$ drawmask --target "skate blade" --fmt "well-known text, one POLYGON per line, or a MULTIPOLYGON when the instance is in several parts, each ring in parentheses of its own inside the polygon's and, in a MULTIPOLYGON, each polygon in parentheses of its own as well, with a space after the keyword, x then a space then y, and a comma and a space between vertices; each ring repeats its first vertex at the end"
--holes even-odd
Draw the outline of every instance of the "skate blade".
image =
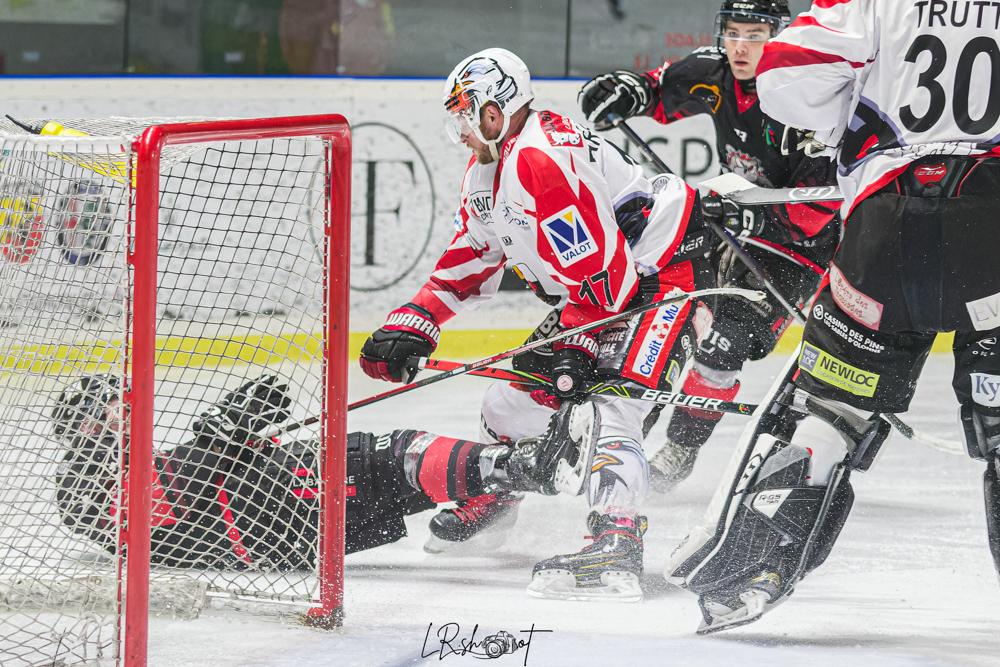
POLYGON ((790 594, 783 595, 773 602, 769 602, 770 597, 766 592, 758 590, 749 590, 740 594, 740 599, 744 604, 737 609, 726 612, 721 612, 722 605, 718 610, 718 615, 709 607, 703 607, 712 617, 711 622, 703 621, 697 631, 697 635, 705 635, 746 625, 756 621, 767 612, 783 602, 790 594))
POLYGON ((637 576, 630 572, 606 572, 601 574, 601 586, 578 587, 574 575, 566 570, 548 570, 548 571, 536 573, 527 588, 527 593, 534 598, 570 601, 590 601, 631 603, 643 601, 643 593, 637 576))
POLYGON ((458 542, 441 539, 431 533, 422 547, 427 554, 435 555, 444 554, 458 556, 479 556, 491 551, 498 549, 504 545, 507 539, 509 531, 505 530, 486 531, 467 540, 458 542))
POLYGON ((557 463, 553 481, 554 487, 558 492, 573 495, 580 495, 583 491, 585 484, 589 477, 593 458, 596 447, 597 435, 599 428, 599 419, 595 405, 591 403, 585 403, 575 407, 570 415, 569 428, 569 434, 573 441, 579 443, 576 464, 571 466, 565 458, 560 459, 557 463))

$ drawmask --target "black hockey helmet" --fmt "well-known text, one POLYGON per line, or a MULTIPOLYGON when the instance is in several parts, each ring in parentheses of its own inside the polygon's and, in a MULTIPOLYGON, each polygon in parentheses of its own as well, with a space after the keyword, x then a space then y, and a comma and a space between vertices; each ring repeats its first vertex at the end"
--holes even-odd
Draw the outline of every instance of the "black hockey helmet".
POLYGON ((728 22, 747 23, 766 23, 772 28, 772 37, 789 25, 791 21, 791 14, 787 0, 724 0, 716 19, 716 36, 721 38, 728 22))
POLYGON ((112 375, 102 374, 81 377, 75 380, 60 393, 52 410, 53 431, 56 437, 72 444, 75 443, 85 422, 89 420, 102 425, 106 422, 105 410, 112 401, 121 398, 120 379, 112 375))

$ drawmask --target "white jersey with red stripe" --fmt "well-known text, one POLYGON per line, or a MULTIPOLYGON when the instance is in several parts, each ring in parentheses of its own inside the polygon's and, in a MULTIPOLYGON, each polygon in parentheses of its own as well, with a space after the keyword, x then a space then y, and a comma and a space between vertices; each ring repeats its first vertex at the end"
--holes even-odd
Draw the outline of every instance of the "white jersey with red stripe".
POLYGON ((520 134, 505 141, 500 162, 485 165, 471 160, 463 180, 461 203, 455 219, 458 230, 430 277, 412 301, 430 311, 439 323, 497 293, 503 265, 516 270, 529 282, 564 302, 563 324, 573 326, 619 312, 635 292, 639 276, 656 273, 668 264, 685 233, 696 193, 677 176, 659 180, 657 194, 640 166, 594 132, 550 111, 532 113, 520 134))
POLYGON ((498 163, 482 164, 472 158, 463 177, 460 201, 454 221, 457 230, 451 242, 440 258, 429 279, 411 301, 432 313, 439 324, 445 322, 459 312, 491 298, 497 292, 502 276, 501 270, 506 259, 500 242, 492 228, 493 191, 498 163))
POLYGON ((664 179, 653 195, 653 185, 636 162, 591 130, 551 111, 532 112, 520 134, 507 140, 502 147, 493 215, 495 232, 503 244, 508 263, 530 281, 536 281, 546 293, 566 296, 561 323, 573 327, 621 311, 636 291, 640 276, 654 274, 668 265, 685 232, 696 194, 677 176, 664 179))
POLYGON ((758 69, 758 91, 764 112, 789 126, 818 131, 816 137, 839 150, 839 181, 845 197, 843 212, 845 218, 855 204, 893 180, 915 159, 936 155, 1000 155, 1000 4, 993 2, 968 2, 964 0, 814 0, 812 8, 768 44, 758 69))

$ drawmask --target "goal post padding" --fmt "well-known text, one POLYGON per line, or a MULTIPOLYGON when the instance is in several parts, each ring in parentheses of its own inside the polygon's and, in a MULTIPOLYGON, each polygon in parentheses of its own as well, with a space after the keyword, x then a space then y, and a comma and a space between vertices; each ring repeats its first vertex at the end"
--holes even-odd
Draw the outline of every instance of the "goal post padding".
MULTIPOLYGON (((113 658, 131 665, 144 664, 149 608, 183 617, 197 615, 204 594, 301 607, 315 626, 339 624, 342 602, 349 258, 350 130, 343 116, 328 116, 165 123, 127 119, 59 120, 57 136, 36 136, 0 122, 0 664, 57 660, 70 664, 113 658), (275 375, 288 396, 291 419, 323 414, 319 427, 247 449, 199 452, 191 429, 200 414, 233 390, 262 374, 275 375), (109 439, 59 437, 53 431, 53 408, 69 386, 97 373, 118 382, 122 401, 113 410, 126 426, 109 439)), ((80 416, 75 426, 94 430, 92 418, 80 416)))

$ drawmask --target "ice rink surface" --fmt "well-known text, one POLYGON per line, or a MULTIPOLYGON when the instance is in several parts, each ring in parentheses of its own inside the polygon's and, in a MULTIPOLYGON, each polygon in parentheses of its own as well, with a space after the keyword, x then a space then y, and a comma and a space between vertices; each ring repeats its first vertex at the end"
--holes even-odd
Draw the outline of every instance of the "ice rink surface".
MULTIPOLYGON (((448 622, 461 627, 455 647, 477 627, 477 641, 502 629, 523 640, 520 630, 536 627, 530 647, 489 664, 516 665, 807 666, 891 667, 1000 664, 1000 589, 987 547, 981 484, 983 464, 892 435, 872 471, 853 476, 857 499, 851 516, 828 562, 804 580, 790 600, 755 624, 704 638, 694 635, 700 618, 694 595, 667 585, 662 572, 669 552, 702 513, 745 420, 729 415, 704 450, 693 476, 670 496, 650 499, 646 548, 645 602, 637 604, 562 602, 532 599, 525 592, 533 562, 555 554, 574 551, 584 544, 586 505, 583 498, 530 497, 522 506, 518 524, 508 543, 492 552, 463 556, 431 556, 421 551, 431 512, 408 518, 410 537, 394 544, 346 558, 346 627, 329 633, 247 613, 211 610, 195 621, 154 620, 151 627, 149 664, 159 667, 196 665, 298 667, 363 665, 482 664, 476 656, 448 654, 434 634, 448 622)), ((471 377, 454 379, 351 413, 350 429, 381 432, 401 427, 415 427, 461 437, 476 437, 480 396, 490 381, 471 377)), ((914 427, 957 440, 956 403, 950 388, 952 363, 949 355, 931 356, 907 418, 914 427)), ((748 367, 740 400, 758 400, 780 368, 782 359, 773 357, 748 367)), ((350 398, 365 396, 387 388, 352 370, 350 398)), ((654 452, 666 427, 662 419, 646 444, 654 452)))

